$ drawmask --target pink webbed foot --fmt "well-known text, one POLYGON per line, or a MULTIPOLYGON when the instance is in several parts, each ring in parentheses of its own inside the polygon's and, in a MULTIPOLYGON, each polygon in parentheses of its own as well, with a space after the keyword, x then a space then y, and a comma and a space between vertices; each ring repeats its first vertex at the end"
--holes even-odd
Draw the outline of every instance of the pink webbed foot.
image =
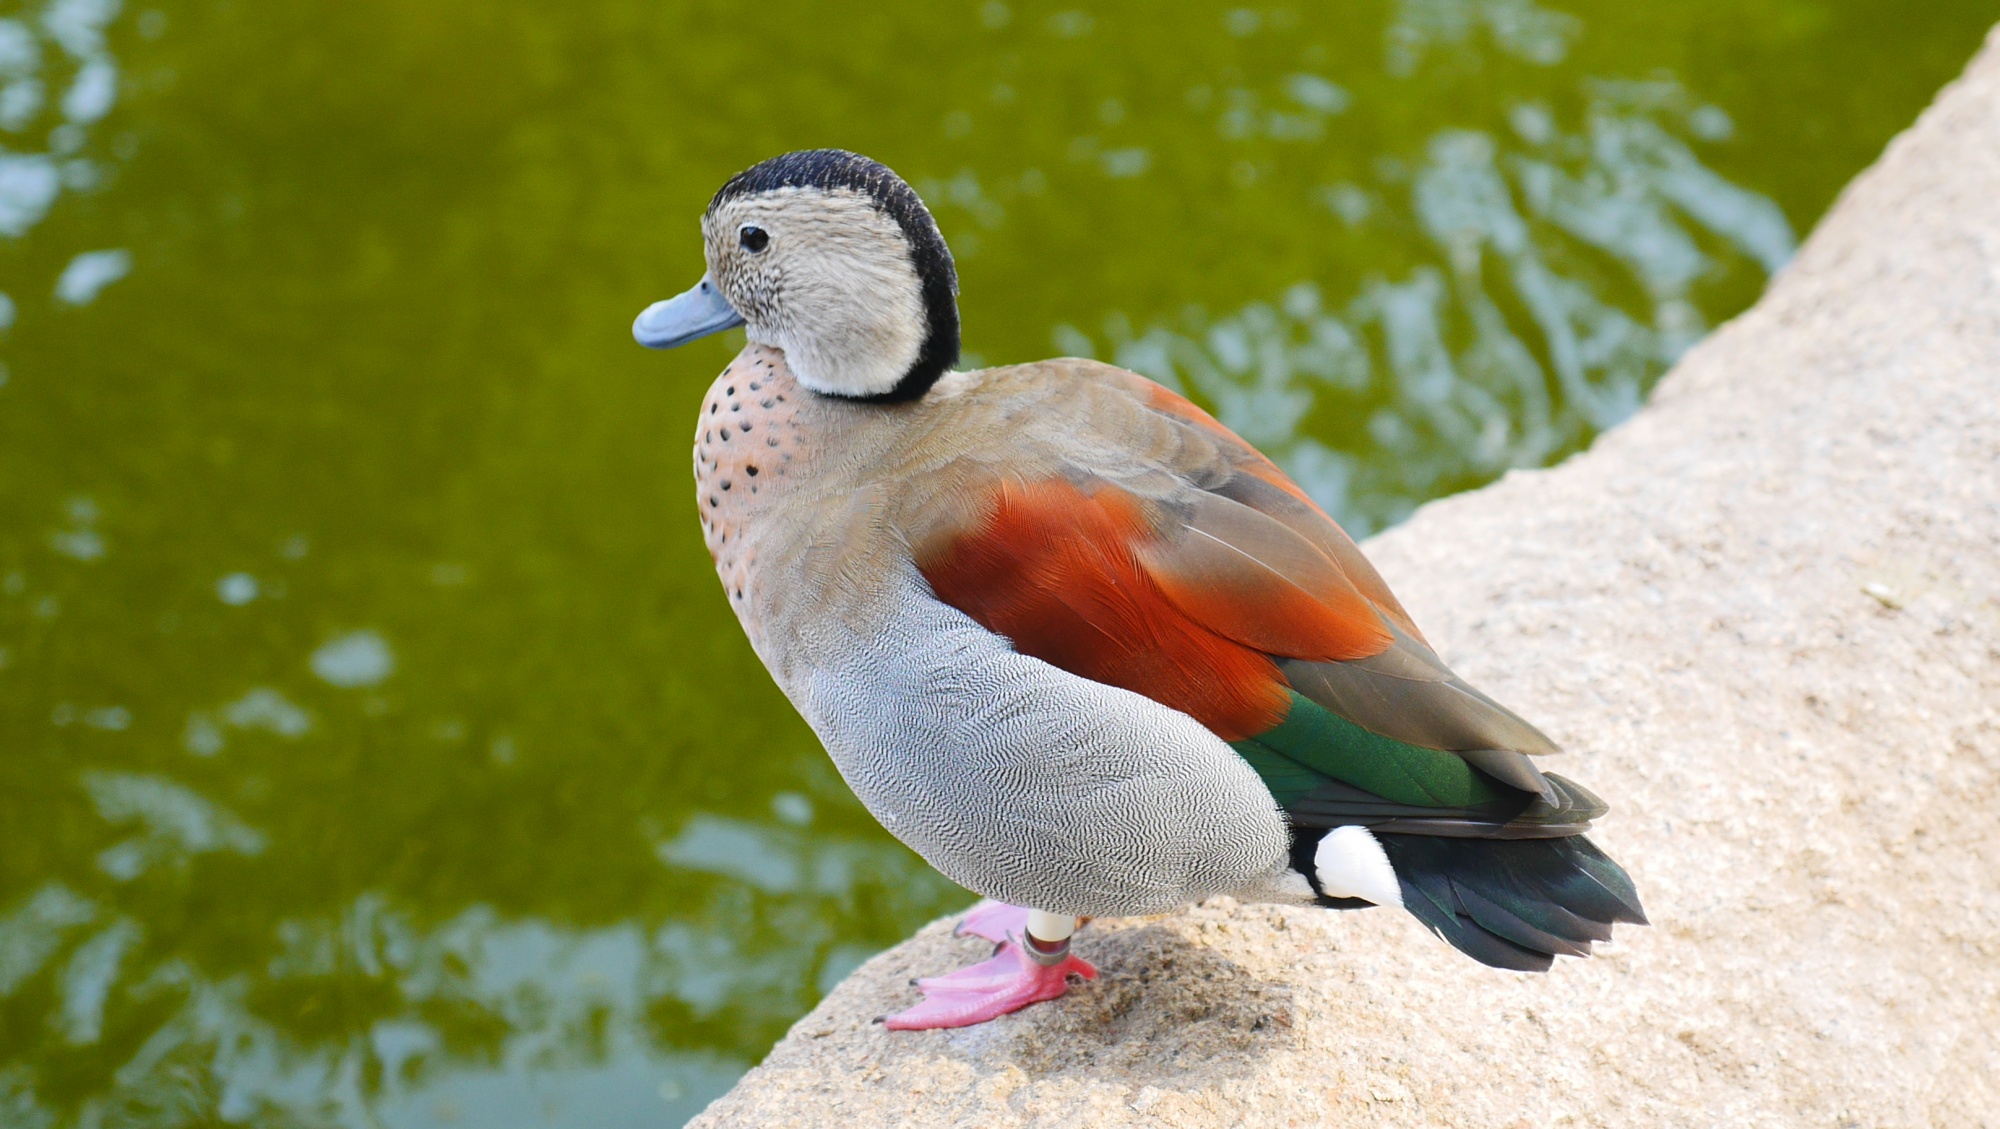
POLYGON ((1035 1003, 1060 997, 1068 989, 1068 976, 1072 973, 1091 980, 1098 974, 1092 965, 1068 952, 1054 965, 1043 965, 1030 956, 1017 939, 1005 939, 991 959, 947 975, 916 981, 926 998, 921 1004, 883 1020, 890 1030, 915 1030, 963 1027, 979 1024, 1035 1003))
POLYGON ((978 936, 997 944, 1021 937, 1026 929, 1029 909, 983 898, 966 913, 954 930, 955 934, 978 936))

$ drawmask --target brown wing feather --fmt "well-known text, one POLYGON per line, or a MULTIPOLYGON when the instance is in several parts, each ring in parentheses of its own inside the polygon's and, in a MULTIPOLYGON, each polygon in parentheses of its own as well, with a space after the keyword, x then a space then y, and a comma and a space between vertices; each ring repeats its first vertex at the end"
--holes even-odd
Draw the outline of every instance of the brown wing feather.
POLYGON ((1217 633, 1276 656, 1339 661, 1375 655, 1390 646, 1392 636, 1374 607, 1334 563, 1296 532, 1266 515, 1218 495, 1189 490, 1173 500, 1177 527, 1134 548, 1141 562, 1175 607, 1217 633))
POLYGON ((1347 534, 1274 464, 1200 408, 1159 385, 1113 369, 1130 395, 1143 396, 1148 407, 1197 433, 1202 441, 1181 444, 1176 471, 1205 494, 1233 504, 1193 506, 1203 518, 1190 521, 1190 528, 1206 528, 1253 555, 1262 552, 1271 566, 1298 577, 1319 577, 1330 563, 1344 582, 1341 587, 1368 600, 1394 638, 1375 652, 1331 661, 1301 654, 1298 647, 1256 645, 1281 658, 1280 669, 1296 691, 1371 731, 1412 744, 1456 752, 1486 773, 1525 791, 1549 794, 1550 785, 1528 757, 1557 753, 1561 749, 1541 731, 1454 674, 1436 654, 1377 571, 1347 534), (1297 541, 1272 535, 1270 524, 1296 535, 1297 541), (1309 557, 1297 551, 1300 540, 1316 551, 1309 557), (1254 513, 1262 524, 1244 517, 1254 513))
POLYGON ((1550 786, 1527 757, 1559 751, 1545 735, 1450 672, 1354 541, 1274 464, 1196 405, 1139 375, 1093 362, 1062 359, 979 375, 1006 384, 1012 409, 996 425, 991 449, 968 450, 956 431, 955 449, 926 474, 958 500, 912 528, 917 561, 940 595, 1023 648, 1083 675, 1145 693, 1235 736, 1246 735, 1270 707, 1262 685, 1283 684, 1372 732, 1417 745, 1455 752, 1499 781, 1547 796, 1550 786), (1079 537, 1101 542, 1091 549, 1065 543, 1079 537))

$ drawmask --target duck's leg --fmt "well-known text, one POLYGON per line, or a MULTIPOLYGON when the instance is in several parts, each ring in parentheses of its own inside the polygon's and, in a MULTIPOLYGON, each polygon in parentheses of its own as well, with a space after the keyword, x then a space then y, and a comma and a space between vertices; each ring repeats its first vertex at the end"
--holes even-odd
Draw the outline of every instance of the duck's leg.
POLYGON ((905 1030, 960 1027, 978 1024, 1038 1002, 1055 998, 1067 991, 1069 974, 1095 978, 1096 968, 1070 953, 1070 941, 1080 919, 991 902, 980 902, 960 924, 959 929, 999 943, 992 958, 947 975, 916 981, 925 998, 919 1005, 883 1020, 888 1029, 905 1030))

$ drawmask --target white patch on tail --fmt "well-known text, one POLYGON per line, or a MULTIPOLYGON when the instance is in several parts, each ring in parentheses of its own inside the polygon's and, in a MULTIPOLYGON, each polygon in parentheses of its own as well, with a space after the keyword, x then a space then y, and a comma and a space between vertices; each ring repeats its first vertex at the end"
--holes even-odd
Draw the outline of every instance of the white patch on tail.
POLYGON ((1381 845, 1367 828, 1349 825, 1332 829, 1320 841, 1313 856, 1316 875, 1325 894, 1331 897, 1356 897, 1381 905, 1401 907, 1403 903, 1399 882, 1381 845))

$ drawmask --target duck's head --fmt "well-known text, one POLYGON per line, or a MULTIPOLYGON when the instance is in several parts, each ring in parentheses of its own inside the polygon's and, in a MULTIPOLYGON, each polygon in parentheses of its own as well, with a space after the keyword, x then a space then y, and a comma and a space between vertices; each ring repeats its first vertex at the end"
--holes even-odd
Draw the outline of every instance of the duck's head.
POLYGON ((875 161, 840 149, 790 152, 758 164, 725 182, 702 217, 707 273, 693 289, 647 308, 634 322, 634 336, 642 346, 665 349, 743 324, 751 341, 779 348, 798 382, 817 393, 853 399, 899 401, 918 398, 959 359, 959 333, 954 262, 936 224, 917 194, 891 170, 875 161))

